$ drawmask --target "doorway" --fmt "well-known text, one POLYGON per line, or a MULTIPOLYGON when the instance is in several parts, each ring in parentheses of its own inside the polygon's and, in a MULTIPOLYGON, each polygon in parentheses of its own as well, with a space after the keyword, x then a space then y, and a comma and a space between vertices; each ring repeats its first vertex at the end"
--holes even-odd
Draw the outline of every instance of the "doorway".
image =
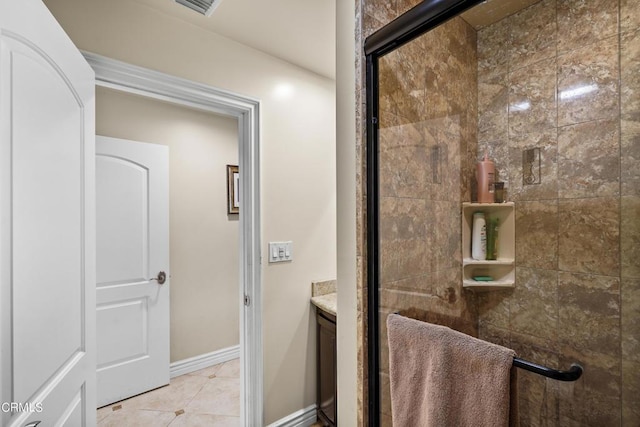
MULTIPOLYGON (((228 213, 226 165, 238 165, 238 142, 237 119, 218 115, 105 88, 96 88, 97 182, 102 184, 97 188, 98 344, 98 407, 168 384, 170 363, 171 378, 239 358, 239 247, 238 214, 228 213), (151 282, 103 284, 103 278, 118 278, 146 268, 122 268, 132 263, 154 265, 148 276, 168 267, 166 283, 151 282), (128 364, 116 350, 129 334, 141 337, 128 364), (131 192, 146 185, 150 187, 142 202, 135 198, 118 198, 106 204, 103 198, 112 193, 131 192), (165 153, 168 171, 158 171, 144 161, 157 149, 165 153), (142 166, 146 184, 138 185, 138 180, 122 181, 142 166), (168 218, 168 230, 162 230, 152 218, 168 218), (139 304, 139 286, 148 289, 149 297, 139 304), (138 154, 129 168, 119 166, 133 154, 138 154), (170 261, 159 263, 154 259, 166 251, 170 261), (150 186, 159 179, 169 184, 165 189, 150 186), (163 208, 152 203, 162 195, 167 199, 163 208), (143 205, 149 207, 139 212, 146 218, 136 218, 137 208, 143 205), (156 366, 157 371, 143 372, 141 366, 156 366), (117 300, 109 299, 107 293, 117 291, 117 300), (116 230, 126 231, 127 235, 117 236, 116 230), (149 349, 145 357, 138 356, 144 352, 141 347, 149 349), (153 378, 155 387, 145 386, 153 378), (137 223, 144 229, 136 234, 137 223), (137 387, 138 378, 147 380, 137 387), (150 351, 158 347, 161 352, 155 354, 150 351), (168 239, 159 238, 168 231, 168 239), (111 331, 118 324, 117 333, 111 331), (118 382, 118 371, 123 374, 118 382)), ((240 402, 236 402, 236 411, 224 414, 238 416, 240 402)))
MULTIPOLYGON (((227 207, 223 205, 224 219, 228 225, 236 226, 237 247, 219 248, 217 258, 233 254, 239 262, 236 274, 235 304, 225 304, 234 307, 237 311, 235 327, 226 321, 218 322, 227 331, 239 331, 238 342, 240 359, 240 415, 242 424, 262 423, 262 354, 261 323, 260 263, 253 261, 259 257, 259 215, 258 102, 202 85, 90 54, 84 55, 95 70, 99 94, 117 91, 136 98, 145 97, 168 107, 192 111, 226 123, 224 127, 235 129, 235 159, 223 159, 225 165, 235 161, 240 169, 240 214, 227 214, 227 207)), ((210 339, 196 340, 187 352, 182 352, 186 345, 180 345, 180 349, 172 348, 173 359, 189 360, 204 349, 210 339)), ((204 180, 222 181, 226 190, 226 169, 212 171, 213 176, 204 180)), ((206 298, 197 299, 196 304, 205 303, 201 312, 215 315, 216 310, 207 310, 206 298)), ((175 341, 189 341, 190 331, 176 335, 175 341)), ((221 169, 204 162, 200 167, 210 169, 221 169)), ((224 357, 231 360, 233 351, 225 351, 224 357)), ((228 319, 234 314, 222 313, 222 318, 228 319)), ((217 272, 212 267, 210 277, 217 272)), ((196 156, 198 160, 204 161, 203 156, 196 156)), ((227 337, 227 345, 232 339, 227 337)), ((229 350, 233 345, 223 348, 229 350)))

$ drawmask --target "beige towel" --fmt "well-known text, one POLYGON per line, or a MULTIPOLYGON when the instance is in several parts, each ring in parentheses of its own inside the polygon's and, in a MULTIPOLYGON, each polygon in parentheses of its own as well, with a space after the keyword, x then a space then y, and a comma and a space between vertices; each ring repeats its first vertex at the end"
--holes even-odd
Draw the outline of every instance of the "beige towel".
POLYGON ((512 366, 515 351, 470 336, 445 327, 419 321, 391 313, 387 318, 392 415, 393 427, 491 427, 517 425, 515 370, 512 366))

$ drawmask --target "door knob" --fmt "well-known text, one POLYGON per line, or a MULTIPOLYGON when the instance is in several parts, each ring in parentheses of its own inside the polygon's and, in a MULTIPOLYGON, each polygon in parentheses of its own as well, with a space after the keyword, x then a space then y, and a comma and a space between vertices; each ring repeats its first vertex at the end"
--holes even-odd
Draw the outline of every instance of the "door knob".
POLYGON ((167 277, 165 272, 164 271, 160 271, 157 276, 158 277, 150 279, 150 281, 157 281, 159 285, 161 285, 165 283, 167 277))

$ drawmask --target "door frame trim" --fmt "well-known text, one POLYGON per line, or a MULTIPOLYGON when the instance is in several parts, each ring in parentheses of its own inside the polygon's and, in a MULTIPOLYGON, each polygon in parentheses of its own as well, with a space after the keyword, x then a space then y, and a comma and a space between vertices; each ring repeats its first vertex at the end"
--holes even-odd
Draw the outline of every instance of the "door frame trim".
POLYGON ((238 122, 239 152, 239 167, 241 176, 240 244, 240 313, 241 397, 241 425, 263 425, 263 358, 260 232, 260 101, 256 99, 116 60, 89 52, 80 51, 96 73, 96 86, 104 87, 236 118, 238 122), (244 305, 244 296, 248 296, 251 302, 248 306, 244 305))

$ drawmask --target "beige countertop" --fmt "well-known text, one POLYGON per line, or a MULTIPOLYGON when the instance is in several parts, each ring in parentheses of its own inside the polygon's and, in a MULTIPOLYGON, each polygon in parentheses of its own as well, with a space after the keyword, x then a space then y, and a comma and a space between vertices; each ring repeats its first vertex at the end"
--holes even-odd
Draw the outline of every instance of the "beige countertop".
POLYGON ((337 295, 334 291, 334 293, 329 293, 324 295, 316 296, 311 298, 311 303, 317 307, 337 317, 337 295))

